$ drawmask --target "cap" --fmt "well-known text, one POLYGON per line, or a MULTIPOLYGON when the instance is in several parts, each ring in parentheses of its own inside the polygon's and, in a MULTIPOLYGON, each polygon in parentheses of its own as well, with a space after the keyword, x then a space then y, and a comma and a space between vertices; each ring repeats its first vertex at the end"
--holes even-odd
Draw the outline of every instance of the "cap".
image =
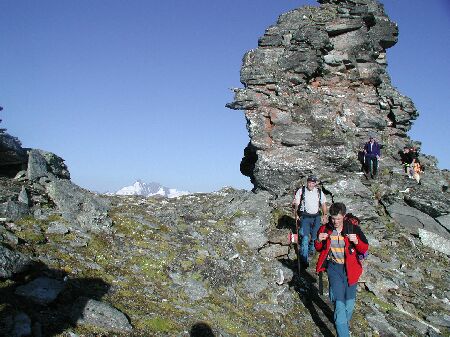
POLYGON ((317 182, 318 179, 317 178, 315 175, 311 175, 307 177, 307 181, 316 182, 317 182))

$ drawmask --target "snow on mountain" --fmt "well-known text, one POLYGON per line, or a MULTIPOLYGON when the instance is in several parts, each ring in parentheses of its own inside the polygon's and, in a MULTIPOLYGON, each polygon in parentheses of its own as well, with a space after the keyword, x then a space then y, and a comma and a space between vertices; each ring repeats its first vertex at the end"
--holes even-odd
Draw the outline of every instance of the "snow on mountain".
POLYGON ((176 189, 172 188, 168 188, 158 183, 153 182, 149 183, 142 182, 141 180, 137 180, 133 185, 124 187, 113 194, 120 195, 139 195, 147 197, 159 195, 165 197, 172 198, 180 196, 190 194, 186 191, 180 191, 176 189))

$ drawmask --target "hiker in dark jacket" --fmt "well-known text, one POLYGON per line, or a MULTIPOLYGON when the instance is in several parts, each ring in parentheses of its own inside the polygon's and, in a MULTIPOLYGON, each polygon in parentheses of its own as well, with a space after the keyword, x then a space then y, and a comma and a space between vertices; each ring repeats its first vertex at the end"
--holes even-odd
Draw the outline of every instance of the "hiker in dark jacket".
POLYGON ((350 221, 346 221, 346 206, 342 203, 335 203, 330 206, 329 213, 332 221, 320 227, 315 245, 316 250, 320 253, 316 268, 318 273, 326 270, 328 277, 330 289, 329 291, 330 299, 334 305, 334 323, 338 337, 349 337, 350 321, 353 313, 356 296, 356 288, 358 280, 363 271, 361 262, 357 255, 366 255, 369 246, 368 242, 360 226, 354 225, 350 221))
POLYGON ((413 178, 414 174, 414 165, 417 160, 418 162, 418 156, 417 151, 415 148, 411 148, 407 146, 405 146, 402 152, 400 152, 401 161, 405 171, 409 178, 413 178))
POLYGON ((366 177, 370 176, 373 180, 376 177, 378 169, 378 161, 381 155, 381 148, 380 144, 376 142, 374 135, 369 135, 369 141, 364 146, 364 151, 365 169, 366 177))

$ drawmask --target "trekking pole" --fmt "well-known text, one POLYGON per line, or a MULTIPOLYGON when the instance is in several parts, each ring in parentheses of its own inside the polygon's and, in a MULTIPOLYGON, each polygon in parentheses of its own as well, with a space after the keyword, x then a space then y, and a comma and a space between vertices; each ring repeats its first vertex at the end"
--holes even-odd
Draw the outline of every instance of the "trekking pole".
POLYGON ((300 239, 299 236, 299 227, 298 220, 297 209, 298 208, 294 207, 294 218, 296 226, 297 242, 297 244, 294 243, 295 251, 296 251, 297 261, 298 273, 300 277, 301 267, 300 257, 299 244, 300 239))

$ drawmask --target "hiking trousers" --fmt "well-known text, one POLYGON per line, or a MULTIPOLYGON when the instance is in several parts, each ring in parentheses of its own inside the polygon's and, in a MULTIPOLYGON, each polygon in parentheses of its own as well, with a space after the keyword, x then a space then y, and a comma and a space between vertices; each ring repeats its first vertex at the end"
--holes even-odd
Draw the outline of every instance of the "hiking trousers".
POLYGON ((370 175, 375 176, 377 175, 378 167, 378 159, 376 156, 370 155, 366 155, 365 158, 365 169, 367 174, 372 174, 370 175))
POLYGON ((301 243, 299 251, 300 258, 302 263, 308 265, 308 255, 315 252, 314 242, 317 238, 317 233, 320 227, 321 223, 321 219, 320 214, 312 215, 305 214, 300 217, 299 236, 301 239, 301 243))
POLYGON ((328 260, 327 271, 330 289, 329 291, 330 299, 334 305, 334 322, 337 334, 338 337, 349 337, 350 323, 354 308, 356 296, 356 284, 349 286, 348 283, 344 264, 337 264, 328 260))

